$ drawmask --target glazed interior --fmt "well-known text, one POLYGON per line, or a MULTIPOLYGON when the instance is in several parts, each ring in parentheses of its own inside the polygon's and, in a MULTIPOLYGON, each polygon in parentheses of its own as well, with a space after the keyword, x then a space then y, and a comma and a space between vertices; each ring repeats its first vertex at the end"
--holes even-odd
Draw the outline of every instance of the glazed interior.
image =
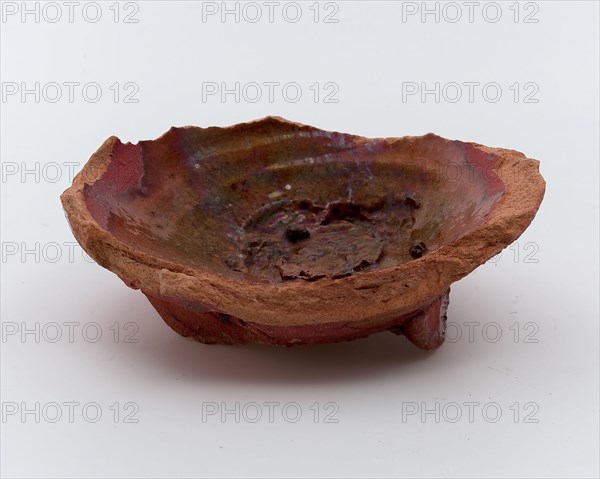
POLYGON ((106 172, 84 188, 87 207, 99 225, 130 246, 175 263, 207 269, 223 275, 273 282, 332 279, 394 266, 421 257, 457 239, 482 223, 501 198, 503 185, 491 168, 493 160, 466 142, 450 141, 431 135, 393 139, 368 139, 270 119, 229 128, 174 128, 158 140, 141 142, 135 145, 116 143, 106 172))

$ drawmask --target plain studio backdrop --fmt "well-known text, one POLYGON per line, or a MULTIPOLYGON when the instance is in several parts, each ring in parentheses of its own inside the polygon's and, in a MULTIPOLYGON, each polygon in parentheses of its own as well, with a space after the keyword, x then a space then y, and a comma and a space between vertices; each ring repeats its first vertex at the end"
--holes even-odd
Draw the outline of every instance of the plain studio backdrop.
POLYGON ((1 41, 1 107, 2 213, 1 472, 4 477, 598 477, 598 259, 599 5, 596 1, 480 2, 136 2, 2 2, 1 41), (348 343, 294 348, 206 346, 178 336, 166 326, 139 291, 130 290, 114 275, 86 258, 72 236, 58 197, 97 147, 111 134, 132 142, 157 137, 174 125, 224 126, 273 114, 326 129, 377 137, 436 133, 445 137, 514 149, 540 160, 548 191, 534 222, 513 245, 452 287, 447 343, 435 353, 421 352, 401 337, 386 333, 348 343))

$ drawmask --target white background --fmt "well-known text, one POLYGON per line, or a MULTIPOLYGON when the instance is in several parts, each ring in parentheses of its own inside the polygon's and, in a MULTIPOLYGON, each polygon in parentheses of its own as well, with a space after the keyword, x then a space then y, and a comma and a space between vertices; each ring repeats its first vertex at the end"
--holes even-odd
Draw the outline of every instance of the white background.
MULTIPOLYGON (((62 18, 53 24, 57 11, 40 4, 40 16, 4 15, 1 26, 2 113, 1 120, 2 196, 2 376, 1 471, 3 477, 519 477, 598 477, 598 58, 598 2, 499 3, 502 16, 495 24, 496 8, 480 1, 470 23, 468 6, 458 1, 463 17, 453 24, 457 11, 439 3, 440 16, 402 15, 421 2, 341 2, 319 5, 320 19, 315 23, 313 2, 301 3, 301 20, 291 23, 296 11, 276 7, 272 24, 262 2, 262 20, 252 23, 256 10, 241 10, 240 18, 202 15, 202 2, 145 2, 132 5, 102 3, 100 21, 92 7, 76 6, 72 23, 61 1, 62 18), (421 352, 403 338, 384 333, 350 343, 294 348, 206 346, 178 336, 164 324, 140 292, 128 289, 115 275, 84 259, 71 234, 58 198, 71 181, 71 162, 77 172, 102 141, 114 133, 124 141, 156 138, 173 125, 228 125, 270 114, 324 128, 369 136, 420 135, 431 131, 446 137, 515 149, 539 160, 547 185, 546 197, 534 222, 510 249, 453 286, 448 317, 452 338, 436 353, 421 352), (239 97, 201 96, 207 82, 244 85, 250 82, 297 82, 303 95, 295 104, 278 89, 271 103, 265 87, 261 101, 251 103, 255 90, 239 97), (458 102, 449 82, 498 83, 503 96, 495 103, 477 87, 471 103, 466 86, 458 102), (336 103, 314 102, 314 82, 337 84, 336 103), (441 95, 402 97, 408 81, 431 88, 439 81, 441 95), (65 82, 98 83, 103 96, 93 104, 94 90, 76 89, 71 103, 65 82), (230 409, 240 405, 240 414, 202 416, 211 402, 230 409), (263 418, 252 423, 251 401, 262 406, 263 418), (40 82, 40 98, 20 93, 40 82), (281 406, 295 402, 303 417, 292 423, 295 411, 281 406), (51 82, 62 85, 62 98, 55 102, 51 82), (264 401, 278 403, 271 423, 264 401), (122 101, 134 87, 137 104, 122 101), (72 420, 66 402, 75 402, 72 420), (327 12, 338 23, 324 23, 327 12), (95 406, 103 415, 94 423, 95 406), (99 326, 103 337, 92 342, 99 326)), ((6 12, 22 2, 2 2, 6 12)))

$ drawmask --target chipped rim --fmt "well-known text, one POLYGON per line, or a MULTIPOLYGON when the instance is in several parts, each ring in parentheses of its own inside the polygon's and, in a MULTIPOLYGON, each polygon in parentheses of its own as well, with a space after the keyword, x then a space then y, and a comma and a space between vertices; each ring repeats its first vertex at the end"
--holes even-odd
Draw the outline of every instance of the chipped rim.
MULTIPOLYGON (((503 195, 482 223, 459 238, 417 259, 388 268, 335 279, 323 279, 313 282, 298 281, 277 283, 244 280, 215 273, 206 268, 194 268, 169 261, 139 250, 117 238, 98 224, 87 208, 84 195, 84 185, 91 185, 101 178, 111 160, 114 145, 121 141, 113 135, 96 151, 60 197, 74 236, 87 253, 99 264, 115 273, 131 287, 164 298, 200 303, 215 311, 223 312, 245 320, 272 325, 320 324, 344 319, 349 322, 385 317, 412 309, 444 294, 452 283, 465 276, 516 240, 532 221, 542 201, 546 184, 539 170, 539 162, 515 150, 488 147, 472 142, 459 142, 496 157, 490 169, 498 176, 504 187, 503 195)), ((193 128, 227 130, 254 123, 276 122, 327 131, 278 117, 268 116, 257 120, 224 127, 173 127, 154 141, 158 141, 174 130, 193 128)), ((390 142, 422 139, 429 137, 448 142, 455 142, 429 133, 425 135, 384 138, 390 142)), ((350 135, 357 141, 371 141, 381 139, 350 135)))

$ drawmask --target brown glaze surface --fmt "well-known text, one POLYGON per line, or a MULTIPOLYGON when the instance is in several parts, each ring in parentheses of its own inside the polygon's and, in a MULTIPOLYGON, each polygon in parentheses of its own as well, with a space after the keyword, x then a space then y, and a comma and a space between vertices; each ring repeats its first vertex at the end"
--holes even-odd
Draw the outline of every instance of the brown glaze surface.
MULTIPOLYGON (((514 151, 443 139, 435 136, 371 139, 323 130, 273 117, 225 128, 173 128, 157 140, 123 144, 115 136, 106 141, 61 197, 76 239, 97 262, 119 275, 129 286, 143 290, 168 324, 200 340, 229 343, 254 341, 278 344, 337 341, 398 327, 410 318, 437 317, 423 313, 444 299, 450 285, 515 240, 532 220, 543 196, 545 184, 538 170, 538 162, 514 151), (218 325, 224 334, 214 333, 218 325)), ((413 341, 426 348, 435 343, 422 338, 413 341)), ((401 328, 405 335, 419 338, 408 326, 401 328)), ((428 324, 427 331, 437 331, 438 325, 428 324)))

